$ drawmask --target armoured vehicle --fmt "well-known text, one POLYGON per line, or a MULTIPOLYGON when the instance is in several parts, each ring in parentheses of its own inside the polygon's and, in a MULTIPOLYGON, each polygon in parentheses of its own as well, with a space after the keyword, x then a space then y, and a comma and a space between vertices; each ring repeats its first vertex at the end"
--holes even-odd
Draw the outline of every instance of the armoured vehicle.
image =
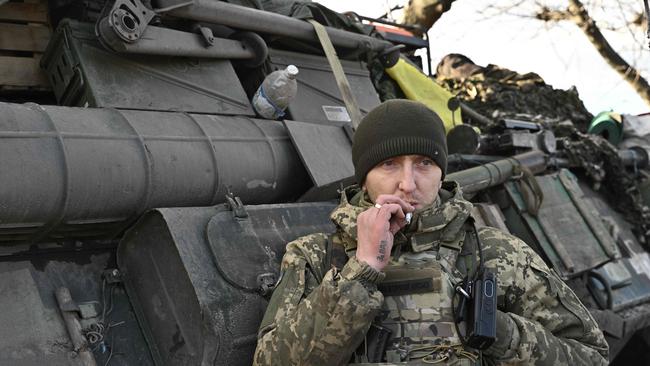
MULTIPOLYGON (((358 118, 391 93, 402 96, 409 80, 391 80, 387 72, 399 62, 418 63, 412 51, 428 46, 428 41, 386 28, 387 21, 361 24, 363 17, 338 15, 316 4, 284 2, 226 2, 207 0, 24 1, 0 2, 1 77, 0 138, 0 365, 250 365, 259 323, 277 278, 285 243, 306 233, 333 230, 327 217, 337 200, 337 189, 351 183, 350 141, 358 118), (259 119, 249 101, 266 75, 291 63, 299 68, 298 93, 281 121, 259 119)), ((620 150, 601 137, 582 134, 570 122, 544 123, 514 118, 496 120, 449 96, 437 112, 449 119, 450 179, 459 181, 475 206, 476 221, 517 234, 540 253, 585 302, 607 336, 614 365, 641 359, 650 321, 650 258, 648 254, 648 210, 643 196, 648 155, 644 143, 620 150), (471 125, 480 122, 487 127, 479 134, 471 125)))

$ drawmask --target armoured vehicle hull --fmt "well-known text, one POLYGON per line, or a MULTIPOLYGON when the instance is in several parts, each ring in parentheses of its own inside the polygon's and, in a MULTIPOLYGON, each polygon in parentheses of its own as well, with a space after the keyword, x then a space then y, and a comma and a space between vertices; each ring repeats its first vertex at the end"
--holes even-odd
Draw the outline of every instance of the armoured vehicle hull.
MULTIPOLYGON (((24 44, 5 42, 9 58, 40 60, 41 70, 26 78, 0 79, 0 291, 0 365, 250 365, 258 326, 275 283, 285 243, 307 233, 333 230, 326 214, 334 207, 339 187, 351 183, 350 143, 354 127, 350 105, 364 114, 386 97, 384 68, 395 64, 400 46, 404 56, 422 45, 422 40, 351 32, 371 29, 332 12, 322 17, 343 71, 335 74, 312 24, 302 20, 307 12, 318 19, 323 8, 305 6, 293 9, 294 17, 217 1, 147 1, 82 1, 0 4, 2 29, 16 31, 44 23, 34 34, 46 34, 30 48, 24 44), (291 64, 299 66, 298 93, 282 122, 257 118, 249 100, 267 73, 291 64), (340 89, 342 73, 350 87, 340 89)), ((523 238, 562 276, 587 305, 607 336, 613 364, 627 364, 629 352, 648 340, 650 321, 650 257, 646 251, 648 236, 640 191, 621 193, 620 202, 631 198, 636 211, 621 212, 607 189, 618 161, 626 186, 640 190, 648 146, 611 153, 604 168, 579 162, 591 145, 582 142, 593 138, 528 121, 493 121, 451 98, 444 101, 452 112, 460 107, 465 121, 498 126, 473 137, 472 127, 448 136, 461 136, 462 141, 449 141, 460 150, 450 156, 449 180, 458 181, 473 204, 478 224, 497 227, 523 238)))

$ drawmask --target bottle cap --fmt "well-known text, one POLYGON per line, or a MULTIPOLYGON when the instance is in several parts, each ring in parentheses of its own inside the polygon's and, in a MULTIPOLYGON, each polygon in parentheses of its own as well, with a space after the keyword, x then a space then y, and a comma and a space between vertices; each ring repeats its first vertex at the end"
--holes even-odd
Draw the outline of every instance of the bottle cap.
POLYGON ((294 65, 288 65, 286 69, 288 76, 293 79, 294 78, 298 75, 299 71, 297 67, 294 65))

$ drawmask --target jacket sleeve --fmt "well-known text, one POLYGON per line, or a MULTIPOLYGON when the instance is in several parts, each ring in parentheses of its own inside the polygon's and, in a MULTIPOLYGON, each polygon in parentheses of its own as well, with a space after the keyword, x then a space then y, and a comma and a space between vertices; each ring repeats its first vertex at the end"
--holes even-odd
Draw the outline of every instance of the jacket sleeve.
POLYGON ((543 261, 534 251, 519 239, 497 231, 493 231, 487 235, 488 251, 492 253, 486 262, 487 267, 496 268, 498 285, 497 340, 484 354, 493 359, 497 364, 554 365, 608 365, 608 346, 594 319, 575 294, 543 261))
POLYGON ((337 365, 346 364, 354 351, 363 339, 383 300, 382 294, 376 290, 376 285, 382 274, 352 257, 340 271, 323 268, 322 261, 325 254, 324 248, 325 236, 319 234, 302 238, 287 245, 287 250, 282 262, 282 277, 273 294, 260 328, 257 347, 254 357, 254 365, 337 365))

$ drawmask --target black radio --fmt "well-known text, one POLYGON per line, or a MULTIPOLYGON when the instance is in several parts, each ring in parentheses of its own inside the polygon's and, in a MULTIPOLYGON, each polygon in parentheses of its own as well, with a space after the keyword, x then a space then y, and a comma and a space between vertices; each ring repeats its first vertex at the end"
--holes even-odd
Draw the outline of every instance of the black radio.
POLYGON ((486 270, 481 273, 473 284, 470 298, 469 311, 467 322, 467 344, 471 347, 477 349, 486 349, 496 340, 496 317, 497 305, 496 294, 497 286, 495 273, 486 270))

